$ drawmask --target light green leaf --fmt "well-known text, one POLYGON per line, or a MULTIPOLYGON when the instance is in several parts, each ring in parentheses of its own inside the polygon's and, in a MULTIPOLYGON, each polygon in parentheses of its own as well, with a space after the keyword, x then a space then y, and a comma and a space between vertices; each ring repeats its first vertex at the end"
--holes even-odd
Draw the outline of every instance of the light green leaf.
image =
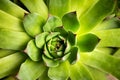
POLYGON ((113 11, 115 7, 116 3, 116 1, 114 0, 100 0, 91 8, 81 17, 80 18, 80 22, 81 26, 78 32, 78 34, 90 31, 92 29, 99 23, 107 16, 111 14, 113 11), (107 3, 107 7, 106 5, 107 3))
POLYGON ((69 76, 69 63, 68 62, 64 62, 59 65, 60 66, 55 67, 51 68, 53 67, 49 68, 48 72, 48 76, 53 80, 67 80, 69 76))
POLYGON ((60 17, 61 19, 63 15, 69 11, 70 7, 70 0, 49 0, 49 12, 50 14, 60 17))
POLYGON ((43 26, 43 30, 46 31, 50 32, 54 31, 54 28, 62 26, 62 22, 60 18, 59 17, 51 16, 50 16, 47 21, 45 25, 43 26))
POLYGON ((119 59, 115 57, 105 53, 104 51, 98 50, 96 48, 96 50, 90 53, 81 53, 81 56, 80 61, 85 64, 93 67, 107 72, 113 75, 114 76, 115 76, 119 79, 120 79, 120 75, 119 77, 120 73, 120 67, 117 66, 120 66, 119 61, 120 63, 120 59, 119 59))
POLYGON ((57 32, 53 32, 49 33, 49 34, 46 38, 46 42, 51 39, 59 35, 61 33, 57 32))
POLYGON ((0 49, 0 58, 2 58, 11 54, 15 53, 16 51, 4 49, 0 49))
POLYGON ((26 50, 25 50, 28 55, 33 61, 37 61, 41 60, 42 56, 42 54, 39 48, 37 47, 36 46, 36 45, 34 40, 30 40, 27 45, 27 46, 26 50))
POLYGON ((26 60, 26 55, 25 54, 20 52, 16 52, 16 53, 10 55, 2 58, 0 58, 0 79, 11 74, 12 74, 17 71, 18 68, 19 70, 19 66, 20 66, 23 61, 24 63, 25 58, 26 60))
POLYGON ((23 24, 22 26, 22 21, 19 19, 1 10, 0 11, 0 28, 8 29, 13 30, 20 31, 24 31, 23 24))
POLYGON ((43 0, 20 0, 27 8, 31 13, 35 13, 33 12, 40 14, 43 18, 45 21, 48 17, 48 11, 47 7, 44 2, 43 0))
POLYGON ((26 31, 30 36, 34 37, 39 34, 42 33, 43 29, 42 30, 43 26, 44 22, 45 23, 44 19, 42 18, 43 17, 36 13, 31 13, 27 15, 26 15, 23 21, 24 27, 26 31))
POLYGON ((98 43, 99 41, 99 39, 96 35, 89 33, 84 35, 79 36, 78 34, 77 39, 77 45, 80 51, 83 52, 89 52, 93 50, 94 50, 94 49, 98 43))
MULTIPOLYGON (((9 0, 0 0, 0 10, 2 10, 8 13, 9 14, 10 14, 20 19, 23 19, 25 13, 27 13, 27 11, 26 11, 15 4, 13 3, 9 0)), ((4 17, 5 17, 5 16, 4 15, 4 17)), ((8 19, 9 19, 9 18, 8 17, 8 19)))
POLYGON ((22 32, 18 32, 6 29, 0 29, 0 40, 1 44, 0 42, 0 48, 7 49, 18 50, 22 50, 26 47, 27 43, 30 39, 30 38, 26 33, 22 32))
POLYGON ((46 65, 46 66, 51 67, 57 67, 59 64, 58 60, 51 59, 44 55, 42 55, 42 58, 46 65))
POLYGON ((44 32, 40 34, 35 37, 36 46, 39 48, 42 48, 43 46, 46 42, 45 40, 47 35, 50 34, 48 32, 44 32))
POLYGON ((118 47, 118 50, 112 55, 118 58, 120 58, 120 49, 118 47))
POLYGON ((120 36, 120 29, 110 29, 108 30, 96 31, 95 33, 101 40, 99 44, 97 45, 100 47, 120 47, 120 43, 119 45, 120 41, 120 38, 117 36, 120 36))
POLYGON ((79 62, 75 63, 75 64, 70 66, 70 76, 71 80, 94 80, 90 73, 84 65, 79 62))
POLYGON ((23 80, 35 80, 39 78, 39 76, 41 76, 45 70, 46 68, 46 66, 41 62, 36 62, 29 59, 27 59, 21 66, 19 71, 18 76, 17 74, 18 79, 23 80))
POLYGON ((76 12, 70 12, 72 13, 68 13, 63 16, 62 19, 63 26, 66 31, 70 31, 74 33, 76 33, 80 26, 79 22, 77 18, 76 12))

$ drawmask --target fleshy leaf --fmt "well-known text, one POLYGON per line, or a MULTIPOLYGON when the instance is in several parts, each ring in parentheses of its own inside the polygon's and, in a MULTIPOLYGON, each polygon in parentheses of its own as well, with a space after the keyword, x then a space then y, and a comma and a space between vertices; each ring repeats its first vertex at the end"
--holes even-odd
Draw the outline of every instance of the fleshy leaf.
POLYGON ((59 64, 58 60, 51 59, 47 57, 44 55, 42 55, 43 60, 48 67, 55 67, 59 65, 59 64))
POLYGON ((78 54, 77 56, 78 52, 78 48, 76 47, 72 47, 72 48, 70 52, 69 58, 68 59, 71 64, 74 64, 77 60, 78 56, 77 58, 78 54))
POLYGON ((8 29, 13 30, 20 31, 24 31, 23 24, 22 26, 22 21, 19 19, 1 10, 0 11, 0 28, 8 29))
MULTIPOLYGON (((13 3, 9 0, 0 0, 0 10, 2 10, 8 13, 9 14, 10 14, 20 19, 23 19, 25 13, 27 13, 27 11, 26 11, 15 4, 13 3)), ((5 16, 4 15, 4 17, 5 17, 5 16)))
POLYGON ((30 40, 27 45, 27 46, 26 50, 25 50, 29 57, 34 61, 38 61, 42 58, 42 54, 39 48, 37 46, 36 48, 35 41, 34 40, 30 40))
POLYGON ((33 12, 40 14, 44 19, 45 21, 47 19, 48 15, 48 11, 47 7, 44 2, 43 0, 33 0, 35 1, 31 0, 20 0, 27 8, 31 13, 35 13, 33 12))
POLYGON ((63 15, 69 11, 70 5, 70 0, 50 0, 49 3, 49 10, 50 14, 55 15, 61 18, 62 18, 63 15))
POLYGON ((108 30, 104 30, 95 32, 95 33, 101 40, 99 44, 97 45, 100 47, 120 47, 120 43, 119 45, 120 41, 120 38, 117 36, 120 36, 120 29, 112 29, 108 30), (103 34, 104 34, 104 35, 103 36, 103 34))
POLYGON ((4 49, 0 49, 0 58, 2 58, 11 54, 15 53, 16 51, 4 49))
POLYGON ((58 66, 53 68, 51 68, 53 67, 49 68, 48 72, 48 76, 53 80, 67 80, 69 76, 69 63, 68 62, 64 62, 62 63, 58 66))
POLYGON ((61 26, 62 26, 62 22, 60 18, 58 17, 50 16, 47 21, 45 25, 43 27, 44 32, 45 31, 51 32, 55 29, 54 28, 61 26))
POLYGON ((68 31, 72 31, 70 32, 76 33, 80 26, 79 22, 77 18, 76 12, 73 12, 65 14, 62 18, 62 22, 65 30, 68 31))
POLYGON ((78 62, 75 64, 70 66, 70 73, 71 71, 70 76, 71 80, 93 80, 93 79, 90 73, 84 65, 79 62, 78 62))
POLYGON ((40 76, 38 80, 51 80, 48 76, 48 70, 47 68, 41 76, 40 76))
POLYGON ((80 18, 80 22, 81 26, 79 30, 81 30, 77 32, 80 33, 82 33, 90 31, 92 29, 99 23, 107 16, 112 13, 114 9, 116 4, 116 0, 106 0, 102 1, 104 0, 100 0, 91 8, 81 17, 80 18), (107 7, 106 5, 107 3, 107 7))
POLYGON ((39 48, 42 48, 43 46, 46 42, 45 40, 47 35, 50 34, 48 32, 44 32, 40 34, 35 37, 36 46, 39 48))
POLYGON ((96 68, 107 72, 111 74, 119 79, 120 79, 120 75, 119 77, 120 73, 120 68, 117 66, 120 66, 119 61, 120 63, 120 59, 119 59, 115 57, 105 53, 105 52, 98 49, 97 49, 92 52, 90 53, 92 54, 88 53, 81 53, 81 56, 80 61, 83 63, 96 68))
POLYGON ((2 79, 2 78, 11 74, 12 74, 17 71, 17 70, 21 64, 23 61, 24 63, 25 58, 26 60, 26 55, 25 54, 20 52, 16 52, 16 53, 10 55, 2 58, 0 60, 0 79, 2 79))
POLYGON ((46 38, 46 42, 51 39, 59 35, 61 33, 57 32, 51 32, 46 38))
POLYGON ((18 50, 22 50, 26 47, 27 43, 30 39, 30 38, 26 33, 22 32, 18 32, 6 29, 0 29, 0 40, 1 44, 0 42, 0 48, 7 49, 18 50))
POLYGON ((41 62, 36 62, 29 59, 27 59, 21 66, 19 71, 18 76, 17 74, 18 79, 23 80, 35 80, 39 78, 39 76, 41 76, 45 70, 46 68, 46 66, 41 62))
POLYGON ((117 18, 113 18, 109 19, 105 21, 104 21, 94 28, 93 31, 97 32, 96 31, 104 30, 113 29, 120 28, 120 20, 117 18))
POLYGON ((90 33, 80 36, 77 36, 77 45, 81 52, 89 52, 93 50, 98 43, 99 42, 99 38, 95 35, 90 33))
POLYGON ((24 26, 24 27, 26 31, 30 36, 34 37, 39 34, 42 33, 43 29, 42 28, 44 27, 42 27, 45 22, 44 20, 39 14, 35 13, 31 13, 27 15, 26 15, 23 22, 24 26))
POLYGON ((120 49, 119 49, 114 53, 113 57, 114 56, 118 58, 120 58, 120 49))

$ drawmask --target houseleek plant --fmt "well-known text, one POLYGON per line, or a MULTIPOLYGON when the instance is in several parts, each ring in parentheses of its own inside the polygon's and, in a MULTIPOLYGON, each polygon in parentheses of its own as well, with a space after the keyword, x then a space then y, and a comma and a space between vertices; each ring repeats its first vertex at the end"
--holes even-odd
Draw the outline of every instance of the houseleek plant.
POLYGON ((119 20, 120 14, 119 8, 120 1, 114 0, 0 0, 0 79, 5 80, 108 80, 108 75, 113 75, 116 79, 120 79, 120 48, 119 50, 120 44, 120 18, 119 20))

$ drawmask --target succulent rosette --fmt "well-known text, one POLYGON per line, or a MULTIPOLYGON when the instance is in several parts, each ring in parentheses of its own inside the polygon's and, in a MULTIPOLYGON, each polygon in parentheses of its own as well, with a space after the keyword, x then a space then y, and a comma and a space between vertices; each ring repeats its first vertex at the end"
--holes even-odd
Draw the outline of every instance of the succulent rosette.
POLYGON ((0 79, 5 80, 108 80, 109 76, 107 75, 112 75, 119 79, 120 79, 120 63, 119 65, 120 59, 119 57, 120 53, 120 37, 119 39, 120 33, 119 6, 120 2, 116 0, 59 0, 0 0, 0 79))

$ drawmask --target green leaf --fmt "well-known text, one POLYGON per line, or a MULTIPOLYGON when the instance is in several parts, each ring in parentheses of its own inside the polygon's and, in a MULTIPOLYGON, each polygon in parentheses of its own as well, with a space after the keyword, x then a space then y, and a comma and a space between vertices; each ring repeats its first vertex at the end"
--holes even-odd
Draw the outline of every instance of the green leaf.
POLYGON ((18 50, 22 50, 26 47, 27 43, 30 39, 30 38, 26 33, 22 32, 18 32, 6 29, 0 29, 0 40, 1 44, 0 42, 0 48, 7 49, 18 50))
POLYGON ((49 33, 49 34, 46 38, 46 42, 51 39, 59 35, 61 33, 57 32, 53 32, 49 33))
POLYGON ((42 55, 42 58, 46 65, 46 66, 51 67, 57 67, 59 64, 58 60, 51 59, 44 55, 42 55))
POLYGON ((47 68, 41 76, 40 76, 38 80, 51 80, 48 76, 48 70, 47 68))
POLYGON ((20 31, 24 31, 23 27, 22 22, 21 20, 5 12, 1 10, 0 11, 0 28, 8 29, 13 30, 20 31))
POLYGON ((110 19, 109 19, 105 21, 104 21, 98 25, 93 29, 94 32, 98 31, 103 30, 113 29, 120 28, 120 20, 117 18, 112 18, 110 19))
POLYGON ((24 27, 26 31, 30 36, 34 37, 39 34, 42 33, 43 29, 42 30, 43 26, 44 22, 45 23, 44 19, 41 17, 43 16, 41 16, 37 13, 29 13, 31 14, 26 15, 23 21, 24 27))
POLYGON ((92 54, 88 53, 81 53, 81 56, 80 61, 85 64, 93 67, 99 69, 103 71, 105 71, 113 75, 114 76, 115 76, 119 79, 120 79, 120 75, 119 77, 120 73, 120 68, 117 66, 120 66, 119 61, 120 63, 120 59, 119 59, 115 57, 105 53, 105 52, 98 49, 97 51, 97 49, 94 51, 90 53, 92 54))
POLYGON ((73 64, 77 61, 78 57, 77 58, 78 54, 78 48, 76 47, 72 47, 71 51, 70 49, 70 54, 68 59, 71 64, 73 64))
MULTIPOLYGON (((26 11, 15 4, 13 3, 9 0, 0 0, 0 10, 2 10, 9 14, 10 14, 20 19, 23 19, 25 13, 27 13, 27 11, 26 11)), ((5 16, 4 15, 4 17, 5 17, 5 16)), ((9 18, 8 17, 8 19, 9 19, 9 18)))
POLYGON ((120 47, 120 43, 119 45, 120 41, 120 38, 117 36, 120 36, 120 29, 112 29, 108 30, 104 30, 95 32, 95 33, 101 40, 99 44, 97 45, 100 47, 120 47), (104 34, 104 35, 103 36, 103 34, 104 34))
POLYGON ((35 1, 31 0, 20 0, 27 8, 31 13, 35 13, 33 12, 40 14, 43 18, 45 21, 48 17, 48 11, 47 7, 44 2, 43 0, 33 0, 35 1))
POLYGON ((94 80, 90 73, 84 65, 79 62, 75 63, 75 64, 70 66, 70 76, 71 80, 94 80))
POLYGON ((42 56, 42 54, 39 48, 37 47, 36 46, 36 45, 34 40, 30 40, 27 45, 27 46, 26 50, 25 50, 28 55, 33 61, 37 61, 41 60, 42 56))
POLYGON ((4 49, 0 49, 0 58, 2 58, 11 54, 15 53, 16 51, 4 49))
POLYGON ((62 21, 64 28, 66 31, 70 31, 74 33, 76 33, 80 26, 79 22, 77 18, 76 12, 70 12, 72 13, 68 13, 63 16, 62 21))
POLYGON ((62 22, 60 18, 59 17, 51 16, 50 16, 47 21, 45 25, 43 26, 43 30, 46 31, 50 32, 54 31, 54 28, 61 26, 62 26, 62 22))
POLYGON ((48 32, 44 32, 40 34, 35 37, 36 46, 39 48, 42 48, 43 46, 46 42, 45 40, 47 35, 50 34, 48 32))
POLYGON ((49 68, 48 72, 48 76, 53 80, 67 80, 69 76, 69 63, 68 62, 64 62, 59 65, 60 66, 55 67, 51 68, 53 67, 49 68))
POLYGON ((112 55, 118 58, 120 58, 120 49, 119 49, 112 55))
POLYGON ((77 45, 80 51, 83 52, 89 52, 93 50, 94 50, 94 49, 98 43, 99 41, 99 39, 96 35, 89 33, 84 35, 78 36, 77 37, 77 45))
POLYGON ((78 34, 90 31, 92 29, 99 23, 107 16, 111 14, 113 11, 115 7, 116 3, 116 1, 114 0, 100 0, 91 8, 81 17, 80 18, 81 27, 80 28, 78 32, 78 34), (107 7, 106 5, 107 3, 107 7))
POLYGON ((23 61, 24 63, 25 58, 26 60, 26 55, 25 54, 20 52, 16 52, 16 53, 10 55, 2 58, 0 58, 0 79, 2 79, 2 78, 11 74, 12 74, 17 71, 18 68, 19 70, 19 66, 20 66, 23 61))
POLYGON ((70 0, 50 0, 49 3, 49 10, 50 14, 57 16, 61 18, 62 18, 63 15, 69 11, 70 5, 70 0))
POLYGON ((36 62, 29 59, 27 59, 21 66, 19 71, 18 76, 17 74, 18 79, 23 80, 35 80, 39 78, 39 76, 41 76, 45 70, 46 68, 46 66, 41 62, 37 62, 36 60, 36 62))

